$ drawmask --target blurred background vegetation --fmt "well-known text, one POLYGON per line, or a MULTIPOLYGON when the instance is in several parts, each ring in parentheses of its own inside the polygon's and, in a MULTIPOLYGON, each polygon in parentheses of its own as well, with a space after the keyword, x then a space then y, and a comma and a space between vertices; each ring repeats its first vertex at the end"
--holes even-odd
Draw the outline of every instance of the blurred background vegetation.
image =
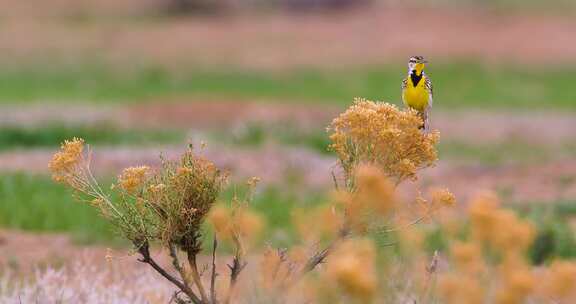
MULTIPOLYGON (((279 245, 291 241, 290 209, 312 207, 326 200, 325 192, 331 188, 330 169, 335 157, 329 152, 325 128, 331 119, 357 96, 400 104, 400 82, 406 72, 405 61, 410 55, 421 54, 429 58, 428 72, 436 86, 432 126, 441 131, 440 165, 426 172, 419 182, 420 186, 445 185, 456 193, 462 209, 473 192, 486 188, 500 193, 505 204, 537 220, 540 230, 533 257, 535 263, 551 255, 575 256, 576 198, 576 96, 573 84, 576 80, 576 2, 568 0, 531 1, 505 0, 413 0, 409 1, 379 0, 218 0, 71 0, 29 1, 7 0, 0 2, 0 229, 7 234, 15 230, 66 233, 79 245, 116 243, 114 233, 90 208, 74 203, 68 191, 50 181, 46 163, 64 138, 83 137, 93 148, 95 171, 104 180, 112 181, 121 167, 146 163, 157 164, 158 154, 174 155, 191 143, 208 142, 205 155, 233 174, 233 182, 223 199, 232 195, 250 175, 263 176, 255 207, 266 215, 271 228, 268 237, 279 245)), ((439 247, 442 237, 430 236, 439 247)))

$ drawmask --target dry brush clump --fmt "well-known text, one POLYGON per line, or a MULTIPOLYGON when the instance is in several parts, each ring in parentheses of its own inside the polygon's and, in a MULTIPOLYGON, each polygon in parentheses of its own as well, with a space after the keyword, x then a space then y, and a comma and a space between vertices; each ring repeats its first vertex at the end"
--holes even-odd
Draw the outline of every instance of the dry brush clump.
POLYGON ((328 129, 331 133, 330 138, 332 142, 331 149, 337 154, 341 166, 349 183, 353 182, 352 174, 359 164, 371 164, 378 168, 395 183, 398 184, 407 179, 416 179, 417 170, 432 166, 437 159, 437 152, 435 146, 439 139, 439 132, 424 133, 412 127, 422 122, 416 111, 409 109, 401 111, 395 106, 387 103, 377 103, 363 99, 356 99, 353 105, 333 121, 328 129))
MULTIPOLYGON (((416 112, 397 108, 389 104, 359 99, 328 126, 333 148, 338 157, 342 174, 333 173, 336 187, 331 200, 321 206, 293 211, 293 223, 300 238, 289 248, 258 248, 257 236, 265 227, 262 217, 250 209, 253 191, 241 198, 237 196, 227 204, 215 204, 226 178, 212 163, 189 150, 176 162, 163 160, 162 168, 135 167, 124 170, 113 188, 114 196, 104 192, 89 170, 89 154, 84 151, 83 141, 78 139, 65 142, 50 164, 55 180, 68 184, 116 225, 120 232, 133 243, 143 262, 148 264, 177 288, 173 300, 180 303, 509 303, 569 303, 575 298, 576 264, 569 261, 556 261, 546 268, 533 268, 524 257, 534 237, 534 227, 512 212, 501 208, 496 198, 488 195, 479 196, 469 203, 469 210, 464 214, 455 211, 456 198, 449 190, 439 187, 431 188, 411 200, 401 199, 396 190, 401 182, 416 181, 418 171, 434 165, 437 159, 436 144, 440 138, 438 132, 424 133, 419 129, 421 122, 416 112), (426 248, 426 233, 433 228, 440 228, 450 248, 443 253, 439 248, 426 248), (217 245, 223 241, 232 248, 227 278, 223 280, 224 271, 217 266, 217 245), (162 246, 173 262, 171 271, 160 265, 150 255, 151 244, 162 246), (210 250, 202 250, 203 222, 208 222, 215 233, 210 250), (203 253, 211 258, 207 266, 199 265, 197 257, 203 253), (538 276, 546 279, 537 284, 538 276)), ((254 189, 258 179, 248 180, 249 189, 254 189)))
POLYGON ((171 161, 163 160, 161 168, 154 170, 146 166, 125 168, 111 188, 112 193, 105 191, 95 179, 90 171, 90 153, 84 153, 83 140, 76 139, 62 143, 61 151, 55 154, 49 165, 55 180, 66 184, 75 190, 78 198, 87 202, 99 210, 104 217, 110 220, 124 237, 131 241, 135 249, 141 256, 140 261, 146 263, 173 284, 185 295, 186 300, 195 303, 210 303, 213 296, 202 280, 197 258, 202 248, 202 225, 215 202, 226 180, 226 175, 215 167, 213 163, 195 154, 191 148, 183 154, 179 161, 171 161), (149 251, 152 243, 159 243, 170 255, 175 272, 170 272, 156 262, 149 251), (186 263, 180 262, 183 255, 186 259, 186 263))

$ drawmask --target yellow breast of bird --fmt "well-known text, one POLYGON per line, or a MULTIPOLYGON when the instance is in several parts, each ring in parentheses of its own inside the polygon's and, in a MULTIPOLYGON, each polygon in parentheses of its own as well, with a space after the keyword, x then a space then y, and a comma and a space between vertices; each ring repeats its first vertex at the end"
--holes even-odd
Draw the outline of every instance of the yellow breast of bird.
POLYGON ((418 111, 424 111, 428 105, 429 99, 429 93, 425 85, 425 75, 415 86, 412 80, 409 77, 406 82, 406 87, 403 92, 403 100, 406 105, 418 111))

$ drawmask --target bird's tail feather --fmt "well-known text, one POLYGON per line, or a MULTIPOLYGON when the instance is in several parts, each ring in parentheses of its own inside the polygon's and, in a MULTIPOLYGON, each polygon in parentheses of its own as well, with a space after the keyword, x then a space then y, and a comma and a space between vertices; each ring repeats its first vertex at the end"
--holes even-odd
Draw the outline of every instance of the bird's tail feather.
POLYGON ((424 131, 422 132, 429 133, 430 131, 430 118, 426 110, 422 112, 419 112, 419 116, 421 117, 423 124, 418 128, 424 131))

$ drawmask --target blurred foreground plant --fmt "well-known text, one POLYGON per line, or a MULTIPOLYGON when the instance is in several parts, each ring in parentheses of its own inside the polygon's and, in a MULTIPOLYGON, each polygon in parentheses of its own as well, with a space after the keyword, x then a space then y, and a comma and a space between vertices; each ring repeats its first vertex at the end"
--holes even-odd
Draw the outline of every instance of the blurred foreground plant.
POLYGON ((196 257, 201 252, 202 242, 201 226, 215 202, 226 180, 226 176, 209 161, 198 156, 190 149, 176 162, 163 160, 161 168, 155 171, 146 166, 125 168, 112 188, 115 196, 103 190, 93 176, 90 167, 90 153, 84 153, 84 141, 76 138, 64 142, 60 152, 56 153, 49 165, 55 180, 66 184, 75 190, 79 199, 86 201, 98 209, 104 217, 110 220, 123 236, 130 240, 141 256, 140 261, 146 263, 172 283, 193 303, 210 303, 215 296, 212 288, 209 292, 204 286, 196 257), (156 242, 167 249, 172 260, 172 265, 177 274, 167 271, 153 259, 150 253, 150 244, 156 242), (186 256, 187 264, 180 263, 182 253, 186 256))
POLYGON ((572 303, 575 297, 576 263, 558 260, 547 269, 534 269, 524 257, 534 238, 534 228, 509 210, 502 209, 494 196, 482 195, 472 200, 465 215, 454 213, 455 197, 449 190, 435 187, 411 199, 402 198, 396 191, 401 182, 416 180, 418 171, 434 165, 437 158, 435 146, 439 138, 437 130, 426 134, 419 131, 420 119, 414 110, 400 110, 389 104, 358 99, 350 108, 334 120, 328 129, 341 169, 341 176, 334 175, 336 190, 331 201, 313 209, 295 210, 292 217, 300 238, 289 248, 267 248, 262 252, 257 251, 255 238, 264 227, 261 217, 249 209, 257 179, 248 181, 250 190, 244 198, 234 197, 230 205, 214 204, 227 178, 211 162, 188 151, 176 162, 165 161, 157 171, 145 166, 124 169, 113 189, 116 197, 102 191, 89 169, 90 159, 81 139, 66 141, 50 163, 54 179, 72 187, 107 218, 133 243, 143 262, 148 264, 179 289, 172 299, 179 303, 450 303, 514 303, 537 302, 572 303), (228 243, 233 249, 228 283, 219 282, 216 254, 217 240, 228 243), (202 225, 207 219, 215 231, 210 264, 199 268, 197 257, 202 251, 202 225), (447 253, 436 247, 427 251, 426 234, 433 225, 431 219, 438 223, 449 249, 447 253), (153 242, 165 247, 172 260, 173 271, 167 271, 152 258, 149 247, 153 242), (259 260, 247 274, 243 270, 252 260, 259 260), (544 284, 536 284, 536 275, 546 277, 544 284), (186 255, 187 263, 180 263, 180 255, 186 255), (345 187, 339 187, 339 177, 343 178, 345 187), (387 246, 396 250, 380 250, 387 246))

